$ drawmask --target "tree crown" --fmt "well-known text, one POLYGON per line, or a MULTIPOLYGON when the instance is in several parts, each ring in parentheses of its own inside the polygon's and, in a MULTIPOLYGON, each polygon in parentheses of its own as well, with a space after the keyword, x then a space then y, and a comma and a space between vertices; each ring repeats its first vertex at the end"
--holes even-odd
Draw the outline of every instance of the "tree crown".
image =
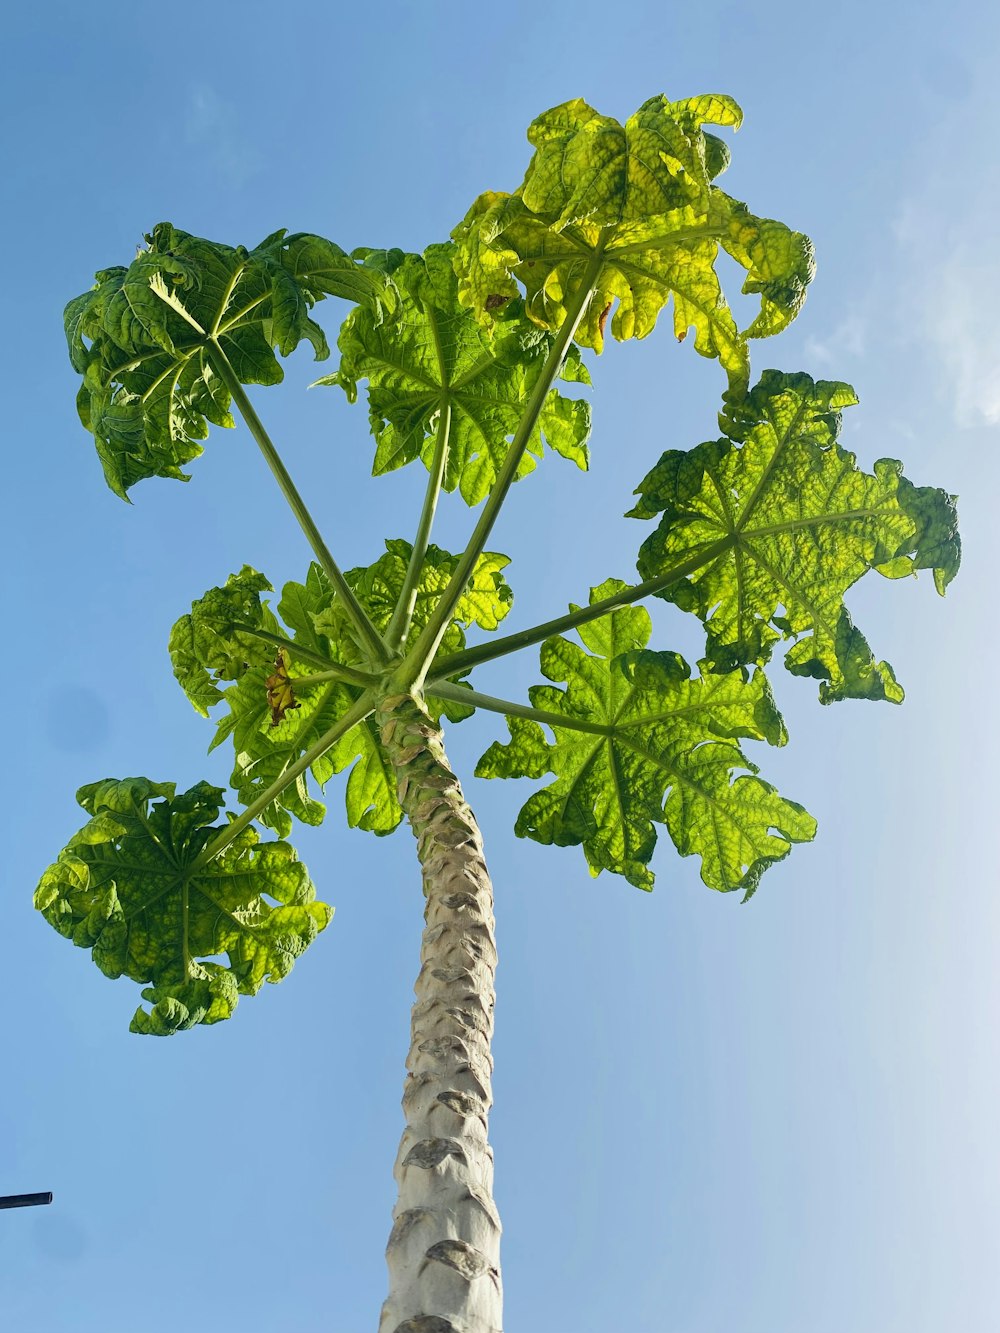
POLYGON ((110 976, 127 975, 145 987, 132 1030, 160 1035, 229 1017, 239 996, 281 978, 330 918, 288 841, 295 820, 317 825, 327 813, 316 791, 345 769, 348 824, 388 835, 402 820, 395 771, 373 717, 380 699, 411 692, 437 721, 459 722, 479 709, 506 715, 510 739, 491 743, 475 770, 481 777, 548 779, 523 805, 514 831, 543 843, 582 846, 591 873, 609 870, 648 890, 658 826, 665 827, 680 854, 698 856, 707 886, 752 895, 765 869, 815 832, 813 817, 762 779, 742 743, 788 740, 765 670, 780 642, 789 672, 818 679, 821 701, 903 698, 894 673, 851 620, 843 597, 870 570, 894 579, 929 568, 942 594, 960 561, 953 496, 911 483, 891 458, 866 473, 838 442, 841 411, 856 401, 849 385, 769 370, 751 385, 750 341, 779 333, 798 314, 814 269, 809 239, 724 193, 716 182, 730 160, 727 145, 704 126, 738 128, 742 114, 730 97, 713 96, 648 100, 623 125, 577 99, 542 114, 527 131, 534 152, 517 190, 480 194, 448 240, 416 255, 397 250, 345 250, 315 234, 276 232, 252 250, 207 241, 161 222, 130 265, 106 269, 65 309, 70 358, 82 379, 77 403, 111 489, 122 498, 147 477, 184 479, 213 427, 244 418, 317 558, 271 605, 271 581, 247 565, 204 593, 174 625, 169 646, 176 677, 199 714, 218 712, 213 746, 232 740, 239 813, 220 818, 224 794, 204 782, 178 796, 172 783, 107 779, 82 788, 77 799, 90 818, 41 878, 35 905, 110 976), (658 523, 638 549, 638 582, 606 579, 580 604, 541 624, 497 636, 512 607, 506 555, 486 548, 508 491, 551 450, 585 470, 591 426, 589 401, 562 393, 559 384, 591 385, 580 351, 648 335, 669 305, 674 337, 720 363, 724 378, 719 438, 649 460, 630 517, 658 523), (339 367, 317 383, 367 397, 376 475, 420 461, 428 478, 412 541, 391 536, 371 566, 341 571, 244 389, 282 380, 281 360, 306 339, 320 361, 331 353, 315 307, 330 296, 352 303, 338 334, 339 367), (543 677, 524 704, 480 693, 468 678, 477 665, 538 644, 543 677), (651 621, 639 602, 653 595, 699 617, 707 646, 695 670, 675 652, 650 647, 651 621), (449 554, 430 541, 437 504, 449 491, 480 512, 464 551, 449 554), (715 269, 722 251, 739 265, 758 312, 739 329, 715 269), (255 821, 277 836, 262 842, 255 821), (495 635, 468 645, 473 630, 495 635))

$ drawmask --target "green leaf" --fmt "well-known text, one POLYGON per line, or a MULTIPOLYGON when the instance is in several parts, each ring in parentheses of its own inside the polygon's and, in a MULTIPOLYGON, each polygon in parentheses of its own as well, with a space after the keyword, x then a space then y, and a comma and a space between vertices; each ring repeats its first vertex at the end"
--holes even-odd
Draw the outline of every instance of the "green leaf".
POLYGON ((495 311, 524 288, 527 314, 543 328, 558 329, 595 256, 603 256, 595 290, 576 336, 582 345, 602 350, 605 324, 613 305, 612 334, 617 340, 645 337, 672 296, 674 335, 681 341, 693 327, 696 351, 719 360, 728 375, 730 398, 737 401, 749 383, 748 337, 768 336, 787 326, 801 307, 815 265, 809 239, 773 220, 758 218, 711 183, 729 160, 719 140, 701 130, 704 123, 739 126, 740 110, 729 97, 705 96, 672 103, 662 96, 650 99, 623 125, 598 113, 578 98, 544 113, 527 133, 536 150, 521 187, 513 194, 489 192, 479 197, 453 235, 458 243, 459 296, 487 325, 495 311), (760 313, 741 333, 726 302, 714 267, 720 246, 747 271, 743 292, 760 296, 760 313))
POLYGON ((145 986, 142 995, 151 1008, 137 1008, 131 1031, 160 1036, 231 1017, 240 994, 256 994, 265 980, 275 983, 287 976, 297 958, 329 922, 333 909, 315 901, 314 886, 291 846, 284 842, 260 842, 253 827, 245 828, 223 852, 200 868, 194 866, 200 852, 226 825, 216 823, 224 800, 222 790, 203 782, 176 796, 174 784, 132 778, 121 780, 107 779, 81 788, 76 799, 91 817, 44 873, 34 895, 34 904, 61 935, 90 950, 96 965, 109 977, 127 976, 145 986), (210 961, 224 955, 228 962, 210 961))
MULTIPOLYGON (((218 721, 211 749, 232 737, 237 756, 232 781, 244 805, 249 805, 350 708, 362 691, 334 680, 299 688, 299 680, 324 671, 316 656, 333 665, 358 663, 362 656, 354 639, 346 636, 344 646, 333 644, 315 628, 314 618, 334 600, 330 584, 317 564, 311 564, 304 583, 286 583, 278 606, 284 625, 258 595, 272 584, 247 566, 220 588, 211 589, 193 604, 191 614, 180 618, 171 633, 170 646, 176 676, 196 709, 207 717, 207 710, 224 701, 228 710, 218 721), (280 722, 274 725, 267 684, 284 652, 293 677, 294 702, 280 722), (236 682, 223 690, 217 683, 224 680, 236 682)), ((369 800, 381 813, 380 832, 394 828, 400 815, 383 792, 371 793, 371 752, 378 740, 363 725, 355 728, 311 770, 321 784, 349 762, 348 743, 369 760, 369 800)), ((321 823, 326 807, 313 796, 303 774, 259 815, 260 822, 286 836, 291 830, 291 813, 307 824, 321 823)), ((347 798, 353 823, 362 822, 365 807, 358 808, 359 782, 355 780, 347 798)))
MULTIPOLYGON (((232 734, 236 755, 231 781, 245 806, 252 803, 349 710, 362 691, 337 680, 308 685, 309 670, 294 680, 296 706, 275 726, 266 691, 271 668, 254 668, 224 692, 230 712, 219 723, 215 744, 232 734)), ((310 773, 322 791, 330 777, 359 762, 348 778, 345 800, 348 824, 379 834, 391 833, 403 818, 395 793, 396 778, 383 751, 374 722, 370 718, 356 725, 310 766, 310 773)), ((292 816, 309 825, 320 825, 326 814, 326 805, 312 794, 305 774, 301 775, 257 817, 284 837, 291 831, 292 816)), ((294 663, 294 647, 288 652, 294 663)))
MULTIPOLYGON (((304 583, 285 583, 278 606, 281 621, 264 605, 260 612, 259 627, 285 641, 296 704, 275 725, 267 692, 276 650, 269 641, 266 661, 253 661, 221 695, 229 710, 220 718, 212 748, 231 737, 235 748, 235 764, 231 780, 244 806, 252 803, 344 715, 361 694, 361 689, 334 679, 309 685, 309 677, 324 672, 311 654, 318 654, 332 665, 355 665, 365 661, 345 612, 339 618, 345 628, 341 642, 334 642, 317 628, 317 620, 334 602, 333 590, 319 566, 312 563, 304 583), (296 647, 310 655, 296 655, 296 647)), ((359 769, 348 780, 346 802, 349 823, 381 834, 393 831, 402 817, 395 795, 395 779, 370 719, 354 727, 309 769, 321 791, 331 776, 359 760, 359 769)), ((293 816, 308 825, 319 825, 325 816, 326 806, 312 794, 307 776, 303 773, 257 817, 284 838, 291 830, 293 816)))
MULTIPOLYGON (((176 675, 199 713, 221 702, 227 704, 210 749, 231 738, 237 756, 231 781, 244 805, 251 804, 342 717, 361 695, 361 688, 338 680, 323 680, 324 664, 366 668, 369 664, 351 621, 320 567, 313 563, 303 583, 285 583, 275 615, 258 595, 271 585, 248 566, 194 603, 190 615, 179 619, 170 638, 176 675), (268 680, 275 671, 275 650, 286 654, 294 701, 276 723, 269 700, 268 680), (218 681, 234 682, 222 691, 218 681)), ((396 794, 396 778, 371 717, 349 730, 309 768, 321 790, 333 775, 351 767, 345 794, 348 824, 379 834, 391 833, 403 818, 396 794)), ((507 556, 483 552, 442 640, 441 655, 462 649, 469 625, 494 630, 510 609, 513 595, 503 576, 507 556)), ((403 540, 389 540, 385 554, 371 566, 347 570, 346 577, 379 631, 385 631, 402 588, 413 547, 403 540)), ((321 823, 327 812, 303 773, 258 816, 260 822, 287 837, 294 817, 312 826, 321 823)), ((410 638, 420 633, 456 567, 459 558, 430 544, 419 575, 410 638)), ((470 716, 474 709, 461 703, 434 700, 431 711, 454 722, 470 716)))
POLYGON ((849 385, 767 371, 742 405, 722 421, 729 438, 707 442, 688 452, 668 450, 636 490, 641 498, 631 515, 644 518, 663 513, 658 528, 642 545, 638 565, 642 578, 653 578, 721 540, 726 548, 695 573, 659 594, 701 617, 708 634, 707 655, 717 671, 768 660, 779 637, 796 639, 784 660, 791 673, 820 679, 820 699, 825 703, 844 698, 901 700, 904 694, 887 662, 876 661, 863 634, 855 627, 843 602, 846 591, 871 568, 892 579, 931 567, 941 593, 958 569, 960 552, 954 498, 939 489, 913 487, 896 460, 879 459, 870 475, 857 468, 855 456, 837 444, 841 409, 857 401, 849 385))
MULTIPOLYGON (((712 888, 752 895, 765 868, 786 856, 792 843, 812 839, 816 823, 801 806, 778 795, 734 742, 743 737, 783 745, 787 736, 763 672, 720 676, 705 672, 691 680, 688 666, 677 654, 646 651, 651 626, 647 611, 629 606, 578 628, 588 653, 566 638, 552 638, 541 646, 541 668, 551 682, 567 682, 565 691, 543 684, 528 691, 532 706, 546 714, 556 742, 548 743, 539 721, 510 717, 511 743, 491 745, 476 768, 483 777, 538 777, 551 770, 557 780, 530 797, 518 816, 514 832, 545 844, 582 845, 593 875, 609 869, 645 890, 654 884, 649 865, 656 841, 656 824, 665 824, 681 855, 700 855, 702 880, 712 888)), ((591 603, 621 591, 626 585, 612 579, 592 591, 591 603)))
MULTIPOLYGON (((458 301, 458 285, 452 263, 455 251, 452 245, 433 245, 422 255, 408 255, 392 273, 400 294, 400 319, 388 325, 369 309, 358 308, 349 315, 339 336, 340 369, 316 383, 339 385, 354 402, 359 380, 367 379, 370 422, 376 445, 373 473, 382 474, 419 458, 430 468, 433 460, 437 417, 444 406, 451 406, 451 424, 444 486, 449 492, 458 487, 467 504, 476 505, 489 493, 552 340, 516 310, 508 309, 489 331, 458 301)), ((553 390, 549 395, 517 474, 519 478, 533 470, 546 442, 584 470, 588 465, 589 403, 563 397, 553 390)), ((565 369, 563 378, 590 382, 577 353, 565 369)))
MULTIPOLYGON (((460 651, 465 645, 465 629, 474 625, 489 631, 495 630, 511 609, 513 594, 502 572, 510 562, 506 555, 485 551, 479 557, 465 591, 457 604, 439 650, 440 655, 460 651)), ((362 602, 377 630, 381 633, 387 629, 401 592, 413 547, 403 539, 386 539, 386 553, 370 566, 347 571, 346 578, 362 602)), ((436 603, 449 584, 460 558, 430 543, 427 548, 416 586, 416 597, 409 633, 404 644, 416 639, 429 620, 436 603)), ((339 602, 331 602, 329 609, 318 615, 314 624, 321 632, 341 642, 354 633, 339 602)))
POLYGON ((138 480, 154 476, 188 480, 182 466, 200 455, 209 425, 232 426, 229 392, 211 366, 208 348, 216 337, 243 384, 274 384, 284 377, 274 351, 288 356, 303 338, 312 342, 318 360, 330 354, 323 331, 310 315, 315 304, 329 294, 364 303, 380 314, 395 298, 383 275, 351 259, 338 246, 317 236, 276 232, 252 251, 208 241, 163 223, 157 225, 131 265, 99 271, 94 289, 69 302, 64 315, 71 364, 84 377, 77 403, 83 425, 93 434, 108 486, 123 499, 138 480))
POLYGON ((191 613, 182 617, 175 623, 169 638, 169 649, 175 675, 197 711, 207 718, 209 709, 224 698, 216 682, 223 679, 237 680, 251 664, 264 665, 274 658, 274 648, 251 632, 264 626, 259 592, 271 590, 272 586, 263 575, 245 565, 240 572, 229 576, 224 588, 213 588, 193 604, 191 613))

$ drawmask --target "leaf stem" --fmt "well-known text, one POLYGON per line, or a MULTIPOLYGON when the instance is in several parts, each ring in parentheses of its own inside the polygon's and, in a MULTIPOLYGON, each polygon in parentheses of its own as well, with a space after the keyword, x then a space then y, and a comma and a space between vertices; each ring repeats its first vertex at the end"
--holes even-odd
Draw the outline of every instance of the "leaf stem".
POLYGON ((523 717, 552 727, 556 726, 607 737, 615 735, 615 729, 608 725, 590 722, 575 717, 505 700, 446 682, 436 682, 426 688, 426 693, 430 696, 463 703, 486 710, 506 715, 523 717))
POLYGON ((283 494, 326 575, 342 600, 350 618, 375 660, 382 664, 387 663, 389 655, 382 640, 330 552, 242 385, 232 365, 218 341, 212 339, 206 344, 207 354, 229 391, 235 404, 255 439, 283 494))
POLYGON ((185 982, 189 981, 191 974, 191 965, 189 931, 189 875, 185 874, 182 881, 181 888, 182 917, 181 928, 183 973, 185 982))
MULTIPOLYGON (((351 683, 362 683, 353 680, 338 669, 334 669, 300 676, 288 676, 288 683, 296 689, 300 689, 323 683, 340 682, 347 681, 351 683)), ((370 679, 363 683, 370 684, 370 679)))
POLYGON ((374 674, 355 667, 340 663, 316 651, 278 634, 238 622, 232 622, 232 628, 246 634, 251 635, 286 650, 290 656, 300 661, 312 663, 324 669, 330 679, 338 678, 366 688, 375 684, 379 678, 374 674))
POLYGON ((251 822, 278 796, 327 751, 343 735, 369 715, 376 705, 373 692, 366 691, 341 718, 292 764, 213 840, 205 846, 186 870, 189 876, 201 871, 212 860, 228 847, 251 822))
POLYGON ((410 559, 402 588, 386 633, 386 642, 390 651, 396 650, 405 639, 409 630, 416 601, 420 574, 423 566, 447 462, 452 410, 450 401, 444 400, 440 409, 434 453, 422 509, 410 559))
POLYGON ((444 657, 434 664, 434 677, 429 688, 435 688, 442 679, 463 673, 478 665, 530 646, 554 635, 560 634, 596 619, 622 606, 629 605, 655 594, 686 577, 728 550, 734 544, 735 536, 728 534, 659 575, 585 607, 526 629, 444 657))
POLYGON ((562 367, 566 354, 593 293, 604 261, 603 243, 593 253, 576 293, 568 305, 564 320, 529 396, 501 469, 486 501, 481 515, 451 579, 436 605, 424 629, 404 661, 400 674, 404 678, 409 675, 419 688, 485 545, 516 474, 550 390, 562 367))

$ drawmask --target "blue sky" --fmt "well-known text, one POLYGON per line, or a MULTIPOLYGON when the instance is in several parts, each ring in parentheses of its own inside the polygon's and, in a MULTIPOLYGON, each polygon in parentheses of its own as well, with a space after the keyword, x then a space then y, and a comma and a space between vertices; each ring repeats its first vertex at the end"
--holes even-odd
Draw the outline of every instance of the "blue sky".
MULTIPOLYGON (((761 758, 767 777, 819 817, 820 835, 769 872, 751 905, 709 892, 662 838, 653 896, 587 872, 581 853, 514 840, 511 827, 528 785, 467 782, 495 880, 500 958, 493 1127, 508 1326, 515 1333, 932 1333, 993 1328, 998 1296, 997 1016, 995 599, 1000 270, 994 239, 1000 194, 992 127, 999 21, 968 0, 941 12, 907 6, 505 4, 389 3, 369 12, 316 4, 23 6, 5 25, 3 99, 6 257, 4 603, 8 607, 3 916, 4 945, 0 1192, 53 1189, 53 1207, 0 1215, 0 1324, 39 1333, 374 1329, 382 1296, 403 1068, 422 907, 412 841, 347 831, 335 782, 326 826, 293 836, 336 920, 286 983, 243 1001, 233 1022, 157 1042, 128 1035, 136 988, 107 980, 30 909, 34 882, 82 820, 73 791, 105 775, 226 783, 228 763, 171 678, 165 634, 192 599, 247 561, 278 583, 301 575, 309 556, 244 432, 215 432, 188 486, 144 482, 127 507, 109 493, 74 409, 75 382, 62 345, 61 307, 162 219, 218 240, 252 245, 278 226, 322 232, 342 244, 421 246, 444 237, 482 188, 514 188, 528 159, 524 128, 540 110, 576 95, 623 119, 652 93, 730 92, 745 108, 725 188, 814 237, 819 273, 802 316, 783 338, 754 347, 754 363, 852 381, 862 401, 846 418, 844 439, 863 461, 901 456, 911 479, 960 493, 966 565, 944 602, 926 579, 892 585, 873 576, 851 594, 851 611, 908 689, 905 705, 817 705, 811 683, 771 671, 792 741, 761 758)), ((687 447, 712 434, 722 373, 660 330, 643 344, 612 345, 595 366, 593 468, 586 477, 555 456, 515 490, 491 544, 512 554, 513 628, 553 616, 608 576, 629 578, 642 529, 621 517, 639 480, 664 447, 687 447)), ((422 483, 412 468, 372 482, 366 413, 328 390, 304 391, 318 371, 298 352, 281 389, 253 395, 342 565, 371 562, 386 535, 410 535, 422 483)), ((500 729, 481 716, 448 734, 451 758, 464 775, 500 729)), ((537 658, 485 670, 479 687, 516 696, 537 678, 537 658)), ((656 611, 656 646, 698 654, 693 626, 667 608, 656 611)), ((457 501, 442 515, 440 543, 461 546, 471 518, 457 501)))

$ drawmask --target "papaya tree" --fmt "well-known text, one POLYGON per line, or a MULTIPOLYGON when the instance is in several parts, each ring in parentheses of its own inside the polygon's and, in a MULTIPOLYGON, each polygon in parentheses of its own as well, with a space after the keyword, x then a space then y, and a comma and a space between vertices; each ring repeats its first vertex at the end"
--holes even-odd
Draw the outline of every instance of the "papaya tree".
POLYGON ((129 265, 107 268, 65 311, 70 360, 82 378, 78 404, 110 488, 123 499, 146 477, 185 479, 212 427, 245 422, 313 552, 313 562, 276 594, 265 574, 245 565, 198 596, 169 633, 173 672, 196 711, 218 718, 211 746, 232 742, 234 806, 208 781, 186 790, 145 777, 99 779, 77 792, 88 819, 40 879, 35 906, 110 977, 126 976, 144 987, 131 1031, 160 1037, 230 1018, 240 997, 283 979, 332 918, 289 840, 295 823, 320 824, 326 782, 344 772, 347 824, 384 836, 406 822, 415 836, 426 908, 403 1102, 406 1123, 395 1165, 398 1197, 387 1253, 390 1280, 380 1333, 498 1333, 502 1326, 499 1236, 488 1135, 495 962, 493 899, 480 830, 444 749, 444 729, 479 710, 506 718, 507 732, 481 755, 476 776, 533 780, 514 832, 542 843, 581 847, 591 874, 609 871, 648 891, 661 826, 682 856, 697 856, 706 886, 750 898, 766 869, 815 833, 813 816, 758 775, 753 742, 782 746, 788 737, 766 672, 779 645, 789 672, 818 680, 820 701, 903 699, 891 666, 877 658, 845 608, 845 593, 869 570, 894 580, 927 568, 942 594, 960 560, 953 496, 911 483, 891 458, 864 470, 837 440, 842 410, 856 401, 849 385, 771 369, 752 381, 749 343, 781 332, 800 311, 814 267, 808 238, 725 193, 718 184, 730 151, 707 126, 737 128, 742 114, 730 97, 711 95, 673 101, 654 96, 623 124, 576 99, 540 115, 527 132, 534 151, 518 189, 481 194, 447 240, 423 251, 344 249, 315 234, 275 232, 253 249, 219 244, 160 223, 129 265), (718 438, 633 462, 637 501, 628 516, 645 524, 633 581, 605 577, 546 622, 502 633, 513 607, 507 560, 491 543, 508 491, 550 451, 587 468, 590 370, 580 351, 648 336, 666 310, 676 338, 721 366, 718 438), (320 361, 331 354, 316 308, 329 297, 350 305, 337 336, 339 367, 317 383, 367 400, 377 476, 413 463, 428 476, 411 535, 390 535, 369 566, 343 570, 320 532, 245 388, 282 381, 280 361, 306 339, 320 361), (480 692, 472 676, 478 666, 539 646, 541 681, 520 701, 480 692), (705 653, 694 666, 652 638, 649 598, 699 618, 705 653), (479 513, 463 550, 447 552, 431 542, 437 506, 453 493, 479 513), (754 318, 740 329, 715 271, 722 252, 742 268, 754 318))

